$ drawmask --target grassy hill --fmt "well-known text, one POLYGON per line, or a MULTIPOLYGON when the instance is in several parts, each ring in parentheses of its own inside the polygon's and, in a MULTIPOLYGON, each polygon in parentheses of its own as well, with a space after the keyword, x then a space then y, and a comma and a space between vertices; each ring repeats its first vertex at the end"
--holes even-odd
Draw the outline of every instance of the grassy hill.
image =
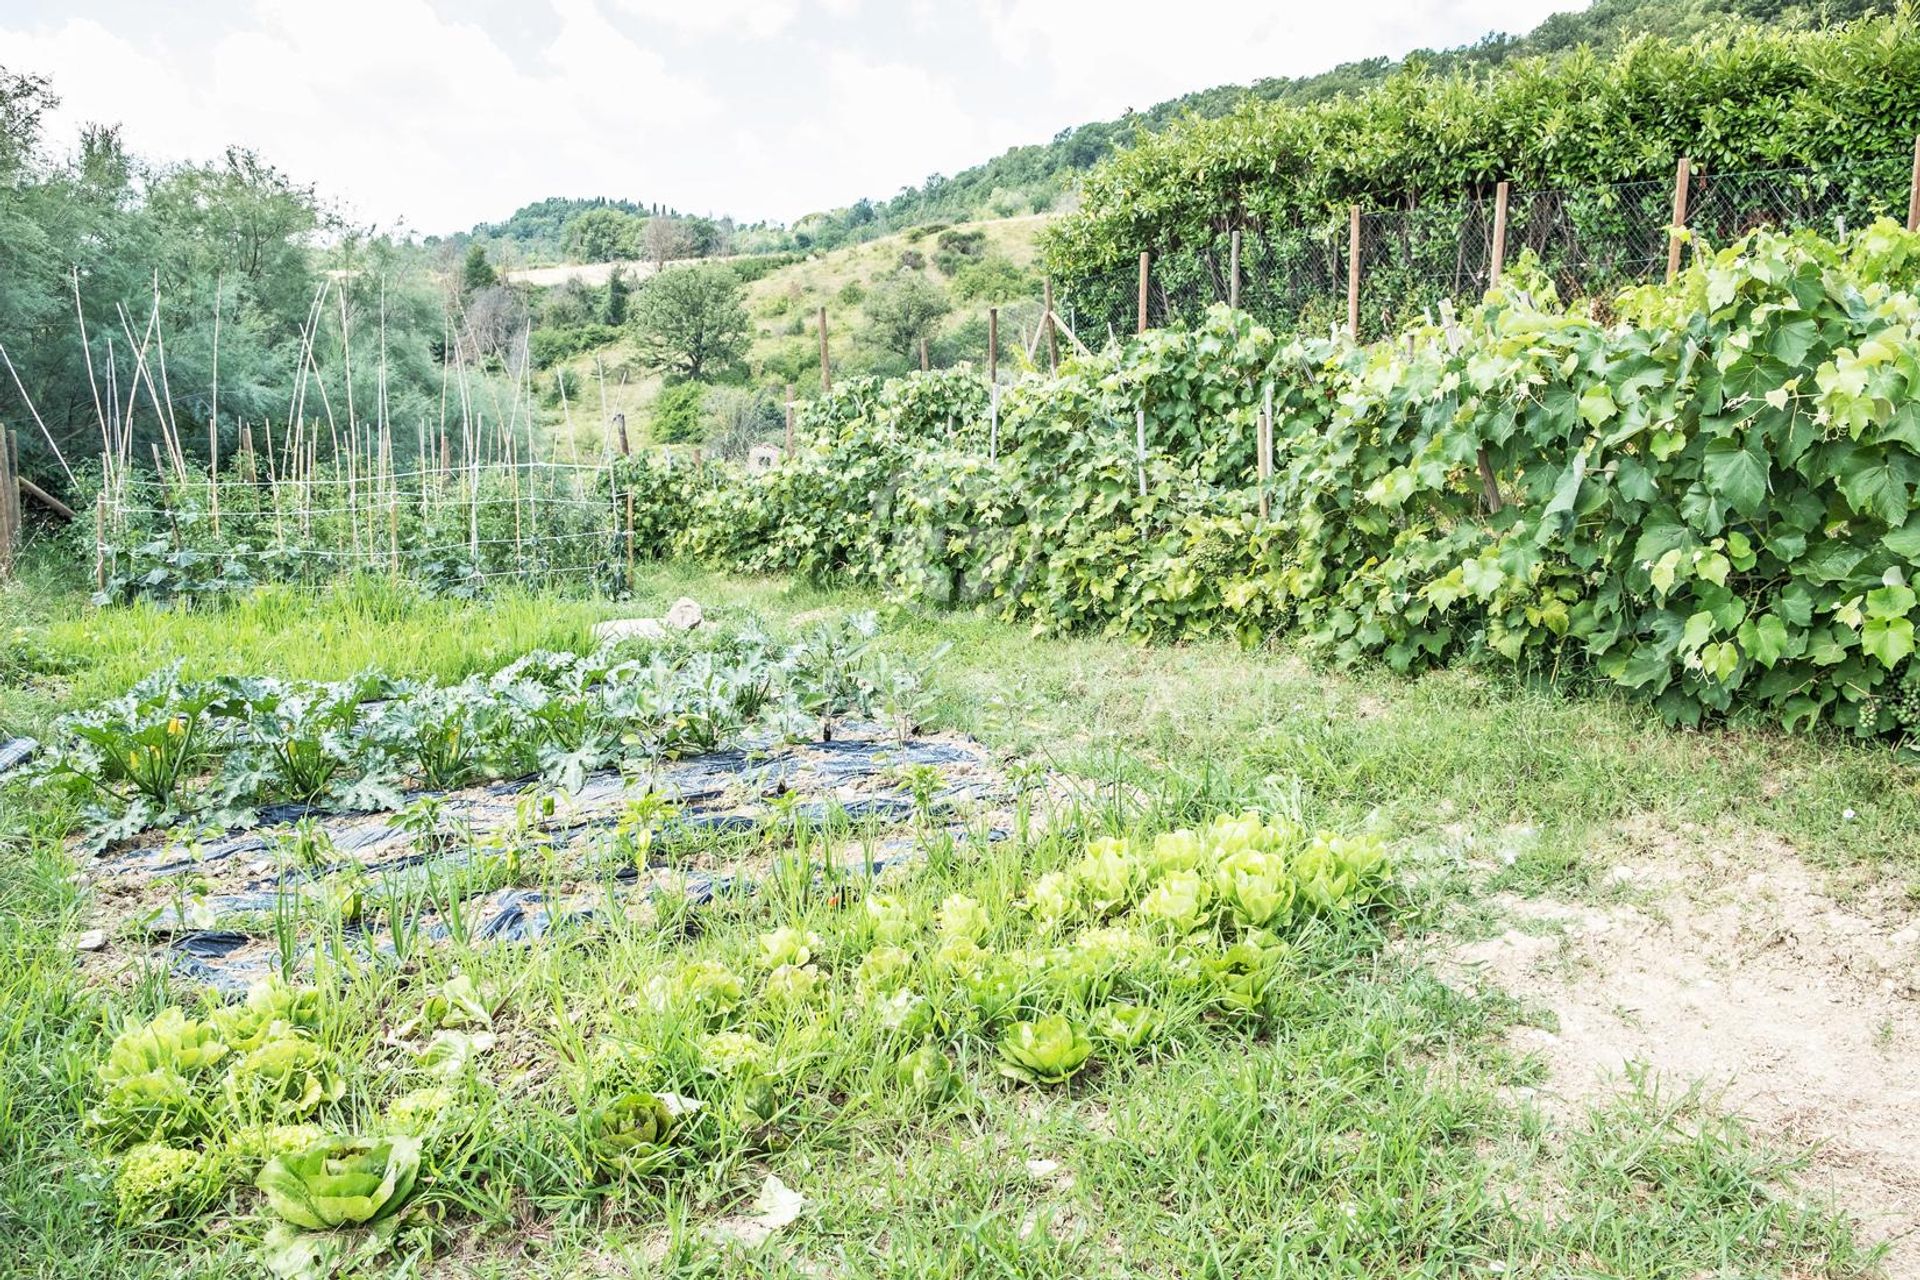
MULTIPOLYGON (((1002 361, 1016 363, 1039 315, 1038 237, 1048 217, 1032 216, 920 227, 823 253, 772 270, 746 285, 746 304, 754 329, 747 370, 736 387, 765 390, 777 400, 790 382, 805 397, 819 389, 817 312, 824 305, 829 311, 829 353, 836 375, 900 371, 909 363, 876 347, 868 336, 864 305, 875 286, 904 271, 918 272, 947 293, 953 303, 929 349, 936 367, 986 359, 987 309, 1000 306, 1002 361), (980 263, 992 263, 994 289, 982 296, 961 298, 980 263), (965 242, 971 248, 964 254, 940 247, 965 242)), ((606 446, 601 411, 625 414, 631 443, 651 443, 650 421, 661 378, 643 371, 630 338, 564 362, 573 389, 563 411, 553 396, 559 455, 594 454, 606 446)), ((603 282, 609 264, 587 264, 570 270, 603 282)), ((551 386, 554 370, 541 376, 551 386)))

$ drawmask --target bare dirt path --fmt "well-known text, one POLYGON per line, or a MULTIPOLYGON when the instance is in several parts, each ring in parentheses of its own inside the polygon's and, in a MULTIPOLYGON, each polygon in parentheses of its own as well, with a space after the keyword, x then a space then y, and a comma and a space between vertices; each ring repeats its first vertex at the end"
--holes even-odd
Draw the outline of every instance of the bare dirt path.
POLYGON ((1920 1278, 1920 911, 1899 885, 1838 886, 1773 837, 1748 831, 1667 830, 1639 822, 1621 827, 1601 890, 1584 900, 1500 894, 1492 901, 1508 926, 1502 934, 1455 948, 1448 965, 1461 981, 1495 985, 1551 1017, 1552 1031, 1522 1027, 1515 1047, 1538 1055, 1549 1070, 1539 1098, 1548 1111, 1567 1113, 1624 1085, 1627 1067, 1639 1063, 1673 1084, 1703 1083, 1767 1141, 1809 1154, 1801 1183, 1854 1215, 1868 1240, 1888 1242, 1887 1276, 1920 1278))

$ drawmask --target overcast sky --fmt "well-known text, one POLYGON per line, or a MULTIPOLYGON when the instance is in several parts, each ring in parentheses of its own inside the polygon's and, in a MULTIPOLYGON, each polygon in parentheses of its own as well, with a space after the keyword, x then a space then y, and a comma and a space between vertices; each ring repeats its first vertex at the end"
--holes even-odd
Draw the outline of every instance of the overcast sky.
POLYGON ((208 158, 233 142, 253 147, 298 180, 315 183, 357 221, 430 233, 461 229, 547 195, 624 197, 698 212, 783 221, 960 170, 1018 144, 1044 141, 1062 128, 1221 83, 1319 71, 1345 60, 1469 42, 1492 30, 1524 32, 1553 10, 1584 8, 1585 0, 848 0, 237 0, 193 4, 132 0, 0 0, 0 66, 49 76, 64 101, 49 141, 68 150, 80 121, 121 122, 135 151, 162 160, 208 158))

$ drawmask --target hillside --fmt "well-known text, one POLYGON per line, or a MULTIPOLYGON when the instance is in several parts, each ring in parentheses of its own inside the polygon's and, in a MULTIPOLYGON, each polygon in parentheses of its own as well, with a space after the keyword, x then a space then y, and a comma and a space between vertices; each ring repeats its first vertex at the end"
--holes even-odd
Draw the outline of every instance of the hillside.
MULTIPOLYGON (((947 293, 953 303, 928 351, 932 363, 941 368, 964 360, 985 361, 988 307, 1000 305, 1002 360, 1013 363, 1039 312, 1038 241, 1050 218, 1033 216, 916 228, 806 257, 749 280, 744 298, 752 323, 752 342, 740 387, 764 389, 777 399, 788 382, 808 396, 818 389, 817 315, 823 305, 829 311, 829 351, 836 375, 901 371, 909 362, 876 348, 867 334, 864 304, 873 286, 904 271, 915 271, 947 293), (968 298, 968 269, 991 263, 993 288, 968 298), (971 253, 957 255, 940 247, 941 239, 956 235, 977 245, 971 253)), ((662 380, 642 370, 630 336, 610 345, 563 362, 588 410, 574 404, 556 431, 559 450, 593 453, 604 447, 597 415, 603 380, 607 411, 625 413, 632 443, 650 442, 649 422, 662 380)), ((603 285, 614 264, 603 263, 516 273, 534 283, 559 283, 559 277, 603 285)), ((649 264, 634 264, 639 278, 651 273, 649 264)), ((736 259, 752 277, 754 259, 736 259)))

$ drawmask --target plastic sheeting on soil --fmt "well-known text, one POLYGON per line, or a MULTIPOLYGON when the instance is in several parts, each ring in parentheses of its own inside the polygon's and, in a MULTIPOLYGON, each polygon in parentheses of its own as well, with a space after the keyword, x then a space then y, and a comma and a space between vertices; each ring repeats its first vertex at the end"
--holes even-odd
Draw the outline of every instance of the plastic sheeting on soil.
POLYGON ((0 741, 0 779, 31 759, 38 749, 37 741, 30 738, 17 738, 0 741))
POLYGON ((443 794, 442 828, 458 834, 424 851, 390 813, 338 815, 285 805, 262 814, 262 826, 201 842, 170 841, 104 854, 95 864, 99 921, 120 947, 147 948, 186 978, 235 994, 292 959, 297 969, 310 959, 315 916, 348 922, 326 933, 358 957, 369 959, 460 936, 471 942, 529 942, 556 931, 631 914, 669 897, 697 907, 727 895, 751 893, 776 850, 742 838, 778 822, 834 836, 816 841, 815 876, 872 876, 915 856, 925 832, 915 821, 923 802, 931 808, 931 826, 960 840, 999 833, 977 815, 1004 797, 1003 781, 984 747, 958 736, 917 737, 900 742, 871 725, 852 725, 831 740, 728 751, 663 763, 647 774, 598 773, 571 795, 555 793, 552 813, 522 803, 538 779, 511 780, 443 794), (608 839, 633 801, 650 791, 672 802, 643 867, 612 857, 608 839), (286 826, 310 816, 328 833, 334 859, 324 867, 288 866, 277 853, 286 826), (498 835, 548 846, 540 869, 512 864, 498 835), (906 771, 918 770, 932 793, 916 797, 906 771))

